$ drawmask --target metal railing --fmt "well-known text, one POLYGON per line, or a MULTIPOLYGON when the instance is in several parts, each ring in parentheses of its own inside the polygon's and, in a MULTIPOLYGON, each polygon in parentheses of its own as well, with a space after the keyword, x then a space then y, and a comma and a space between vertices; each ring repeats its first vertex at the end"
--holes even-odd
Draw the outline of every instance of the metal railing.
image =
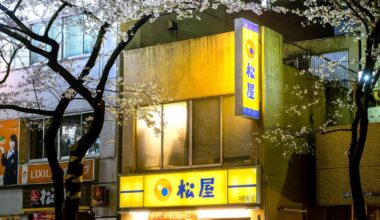
MULTIPOLYGON (((336 62, 329 59, 320 55, 315 54, 309 49, 304 48, 300 46, 295 43, 284 40, 285 41, 284 56, 283 60, 285 64, 289 65, 297 69, 305 71, 317 77, 324 77, 327 81, 346 88, 352 88, 352 83, 357 77, 357 72, 348 68, 348 66, 342 65, 342 62, 336 62)), ((346 60, 346 64, 348 64, 346 60)))

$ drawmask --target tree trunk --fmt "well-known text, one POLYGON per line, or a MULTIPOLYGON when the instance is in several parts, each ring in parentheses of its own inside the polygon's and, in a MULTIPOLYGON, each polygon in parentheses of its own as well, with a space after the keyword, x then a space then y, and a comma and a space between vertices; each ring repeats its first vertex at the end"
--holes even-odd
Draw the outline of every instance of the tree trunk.
POLYGON ((55 198, 54 197, 55 215, 55 220, 63 220, 63 213, 64 191, 64 173, 62 169, 59 164, 56 150, 55 145, 55 140, 57 136, 63 117, 65 110, 69 104, 70 100, 63 97, 56 108, 54 112, 55 113, 44 137, 44 143, 46 151, 46 155, 48 159, 49 165, 52 172, 52 176, 55 198))
POLYGON ((360 178, 360 165, 355 163, 350 163, 349 166, 350 182, 353 200, 353 203, 355 215, 357 220, 366 220, 367 218, 365 207, 365 203, 362 190, 360 178))
POLYGON ((365 66, 363 70, 362 75, 355 89, 355 97, 354 101, 357 109, 356 110, 355 119, 352 124, 352 128, 351 132, 352 136, 349 152, 349 171, 350 183, 353 201, 354 213, 357 220, 366 220, 368 219, 365 207, 365 202, 361 185, 360 176, 360 162, 365 146, 368 130, 368 110, 370 97, 373 91, 373 88, 379 77, 379 70, 374 76, 373 74, 378 57, 373 51, 377 50, 380 39, 380 20, 377 20, 374 27, 367 37, 366 43, 365 60, 365 66), (369 80, 365 80, 366 76, 369 80))
POLYGON ((362 155, 364 150, 368 129, 368 95, 367 97, 368 92, 362 92, 363 86, 359 85, 355 91, 355 100, 357 108, 357 111, 355 115, 355 118, 352 124, 351 133, 352 134, 348 160, 349 166, 349 176, 352 195, 353 201, 354 213, 357 220, 367 220, 367 216, 365 206, 365 202, 361 185, 360 172, 360 163, 362 155))
POLYGON ((54 197, 55 215, 55 220, 61 220, 63 219, 62 215, 63 211, 64 191, 64 183, 63 179, 64 173, 59 164, 56 150, 55 145, 55 141, 62 119, 63 115, 54 116, 51 125, 50 125, 44 138, 44 143, 46 151, 46 154, 52 174, 53 185, 55 198, 54 197))
POLYGON ((102 100, 95 106, 97 106, 94 110, 94 117, 90 127, 87 133, 71 147, 70 152, 70 156, 68 168, 67 173, 65 178, 66 188, 66 198, 65 203, 64 218, 67 220, 72 220, 76 219, 76 215, 79 209, 81 194, 81 184, 83 180, 82 176, 83 174, 83 167, 84 157, 88 149, 94 144, 96 140, 99 136, 104 123, 105 109, 104 103, 102 100))

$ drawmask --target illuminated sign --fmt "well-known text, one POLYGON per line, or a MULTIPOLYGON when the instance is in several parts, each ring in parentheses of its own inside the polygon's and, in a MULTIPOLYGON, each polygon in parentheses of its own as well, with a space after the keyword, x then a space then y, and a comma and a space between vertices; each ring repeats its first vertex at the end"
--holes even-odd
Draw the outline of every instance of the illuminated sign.
POLYGON ((241 204, 256 204, 260 203, 258 187, 259 168, 252 168, 202 171, 143 175, 135 176, 124 176, 120 177, 120 208, 155 207, 201 206, 212 205, 241 204))
POLYGON ((197 212, 195 211, 169 211, 171 212, 166 211, 164 212, 149 212, 149 220, 197 220, 197 212))
POLYGON ((258 119, 260 118, 260 98, 259 89, 260 84, 259 80, 260 74, 260 70, 259 63, 260 59, 259 52, 259 26, 245 19, 235 19, 235 94, 236 104, 235 102, 236 115, 241 115, 247 117, 258 119))
POLYGON ((146 175, 144 181, 144 207, 177 206, 213 205, 226 204, 227 202, 227 195, 226 191, 227 185, 227 170, 222 170, 220 171, 205 171, 193 172, 177 173, 161 175, 146 175))
MULTIPOLYGON (((39 164, 33 164, 23 165, 19 166, 19 184, 28 184, 43 183, 47 183, 52 182, 52 175, 50 167, 48 163, 43 163, 39 164)), ((90 181, 94 180, 94 170, 95 166, 94 164, 94 160, 85 160, 83 166, 83 176, 82 176, 84 181, 90 181)), ((68 166, 68 162, 64 161, 66 162, 59 162, 60 166, 64 171, 66 173, 68 166)))

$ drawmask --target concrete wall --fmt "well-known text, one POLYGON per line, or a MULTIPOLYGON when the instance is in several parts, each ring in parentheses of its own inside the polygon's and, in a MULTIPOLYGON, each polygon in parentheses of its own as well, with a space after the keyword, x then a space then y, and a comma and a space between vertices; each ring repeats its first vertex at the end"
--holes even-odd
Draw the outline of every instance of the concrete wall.
MULTIPOLYGON (((239 18, 245 18, 254 22, 262 26, 270 27, 271 29, 283 34, 284 38, 291 41, 296 41, 333 36, 333 28, 327 27, 324 28, 319 25, 309 25, 305 27, 300 23, 305 20, 304 19, 295 15, 270 12, 264 12, 260 15, 257 15, 249 11, 243 11, 236 13, 227 13, 224 7, 219 7, 219 10, 207 10, 199 14, 201 20, 193 19, 186 19, 178 20, 175 15, 168 15, 162 16, 152 23, 148 23, 143 26, 140 31, 136 34, 135 38, 127 48, 132 49, 150 46, 195 38, 209 35, 213 35, 233 31, 234 29, 234 19, 239 18), (177 28, 172 30, 168 29, 168 22, 173 21, 177 24, 177 28)), ((291 4, 290 7, 294 7, 294 3, 282 3, 285 4, 291 4)))
POLYGON ((127 83, 142 82, 154 82, 160 88, 165 88, 163 95, 170 96, 175 101, 203 97, 227 94, 234 94, 234 32, 199 38, 173 43, 133 50, 126 51, 124 62, 124 77, 127 83))
MULTIPOLYGON (((352 202, 352 198, 344 198, 344 192, 351 192, 349 183, 348 164, 348 158, 346 154, 350 144, 351 135, 351 131, 337 131, 317 136, 317 200, 319 205, 350 205, 352 202)), ((367 139, 361 162, 361 180, 363 192, 373 192, 380 193, 380 169, 379 165, 380 161, 380 151, 378 145, 380 142, 380 136, 377 134, 380 129, 380 123, 369 124, 367 139)), ((366 196, 365 199, 367 204, 372 205, 380 205, 380 196, 366 196)), ((350 125, 345 126, 330 127, 328 131, 332 131, 342 129, 350 129, 350 125)))
POLYGON ((0 205, 0 216, 13 215, 17 215, 22 214, 22 210, 21 212, 22 207, 23 197, 22 190, 20 189, 11 189, 7 188, 9 189, 2 189, 0 192, 0 201, 2 201, 0 205))
MULTIPOLYGON (((221 34, 161 45, 126 51, 123 68, 125 81, 131 83, 149 81, 156 83, 159 88, 164 88, 164 94, 176 101, 217 95, 234 94, 234 36, 232 32, 221 34)), ((305 216, 301 213, 281 212, 277 209, 283 207, 297 209, 304 209, 305 205, 307 189, 303 186, 307 177, 302 176, 309 171, 304 158, 292 158, 292 162, 282 156, 283 151, 282 147, 275 147, 273 143, 260 143, 259 148, 259 161, 263 166, 263 179, 262 197, 264 201, 265 219, 301 219, 305 216)), ((282 58, 283 48, 283 40, 282 35, 268 28, 263 27, 262 32, 262 44, 265 51, 262 55, 266 61, 261 65, 265 73, 262 102, 263 106, 263 119, 255 123, 256 128, 260 130, 278 124, 285 125, 291 121, 288 116, 283 114, 286 104, 297 103, 297 98, 291 96, 284 91, 285 84, 293 84, 298 83, 305 86, 311 86, 305 82, 306 78, 296 78, 294 74, 296 70, 283 64, 282 58)), ((130 123, 123 127, 122 173, 130 173, 135 171, 135 160, 136 150, 134 146, 134 122, 130 119, 130 123)), ((307 115, 292 121, 297 127, 304 126, 315 126, 310 121, 310 115, 324 110, 324 101, 321 104, 310 109, 307 115)), ((324 120, 324 115, 315 118, 316 124, 324 120)))
MULTIPOLYGON (((279 127, 285 127, 291 123, 293 129, 301 128, 302 126, 313 127, 324 119, 324 115, 316 114, 316 112, 324 112, 324 103, 310 108, 303 112, 301 116, 291 116, 285 113, 285 109, 292 104, 299 104, 303 102, 289 92, 291 90, 285 90, 286 86, 291 87, 299 84, 301 88, 310 89, 313 79, 308 76, 296 76, 297 70, 283 64, 283 40, 282 35, 268 28, 264 27, 262 31, 262 41, 263 51, 262 55, 264 59, 262 66, 264 72, 263 103, 263 114, 262 129, 269 129, 279 127), (311 124, 310 117, 314 115, 315 122, 311 124)), ((276 147, 276 143, 267 141, 259 147, 261 163, 263 163, 264 197, 266 201, 266 213, 267 219, 302 219, 304 214, 293 212, 280 212, 277 208, 282 208, 305 209, 309 188, 313 184, 304 180, 312 176, 312 165, 306 161, 313 161, 306 156, 292 155, 295 157, 284 156, 283 153, 290 150, 281 145, 276 147)), ((323 100, 323 94, 320 98, 323 100)))
MULTIPOLYGON (((124 61, 124 81, 132 84, 136 82, 154 82, 159 88, 164 89, 163 96, 170 97, 173 102, 190 99, 221 95, 234 94, 234 32, 227 33, 156 46, 126 51, 124 61)), ((123 173, 127 173, 135 170, 136 163, 135 159, 136 151, 134 148, 133 120, 129 120, 130 123, 126 124, 123 128, 123 148, 122 157, 126 159, 121 165, 123 173)))

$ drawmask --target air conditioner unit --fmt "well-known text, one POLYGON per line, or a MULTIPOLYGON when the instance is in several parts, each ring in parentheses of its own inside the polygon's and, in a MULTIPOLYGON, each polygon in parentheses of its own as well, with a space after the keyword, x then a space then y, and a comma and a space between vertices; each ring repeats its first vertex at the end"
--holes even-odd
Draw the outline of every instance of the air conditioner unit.
POLYGON ((371 107, 369 108, 368 109, 368 119, 370 123, 379 123, 380 121, 380 107, 371 107))

